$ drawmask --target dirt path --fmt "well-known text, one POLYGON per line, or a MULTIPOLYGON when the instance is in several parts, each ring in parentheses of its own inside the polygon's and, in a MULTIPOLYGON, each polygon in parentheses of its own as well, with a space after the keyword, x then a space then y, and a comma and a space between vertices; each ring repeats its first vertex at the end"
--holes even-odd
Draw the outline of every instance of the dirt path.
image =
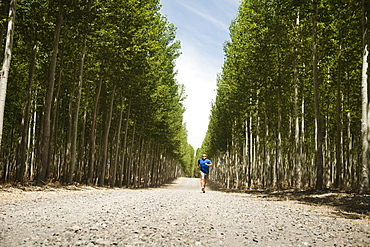
POLYGON ((327 209, 303 205, 289 201, 269 201, 239 193, 230 194, 207 189, 206 194, 200 192, 198 179, 181 178, 167 188, 140 190, 116 189, 86 189, 82 191, 56 191, 36 192, 0 191, 0 246, 151 246, 370 246, 370 230, 368 221, 354 220, 333 217, 327 209))
MULTIPOLYGON (((172 190, 176 190, 189 191, 193 192, 198 190, 200 193, 200 183, 199 178, 180 178, 173 182, 175 183, 171 185, 166 189, 172 190)), ((208 192, 212 191, 210 187, 207 186, 206 189, 207 193, 208 192)))

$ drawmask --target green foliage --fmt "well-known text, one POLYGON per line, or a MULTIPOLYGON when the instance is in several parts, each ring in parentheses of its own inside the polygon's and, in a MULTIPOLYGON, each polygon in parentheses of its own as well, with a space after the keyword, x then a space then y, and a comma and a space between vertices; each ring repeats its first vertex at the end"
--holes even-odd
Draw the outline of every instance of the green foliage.
MULTIPOLYGON (((102 137, 111 96, 115 88, 112 124, 109 139, 109 156, 114 156, 120 112, 123 108, 123 123, 128 122, 128 129, 121 127, 121 143, 127 141, 126 150, 119 149, 119 157, 130 157, 133 161, 134 150, 144 152, 140 148, 139 138, 134 138, 130 141, 129 136, 139 136, 159 152, 154 154, 167 160, 175 160, 180 166, 184 173, 189 173, 194 150, 187 142, 187 135, 183 120, 184 108, 182 102, 184 98, 182 86, 175 81, 175 60, 180 54, 180 42, 175 40, 176 29, 160 12, 159 0, 136 1, 132 0, 110 0, 106 1, 84 0, 63 0, 63 21, 61 33, 55 82, 52 119, 53 123, 51 163, 49 169, 51 178, 57 180, 67 172, 68 168, 62 166, 57 162, 68 163, 68 145, 70 141, 72 117, 74 111, 79 111, 78 141, 80 147, 78 151, 79 166, 75 176, 80 172, 79 181, 87 176, 87 158, 91 135, 95 133, 96 161, 100 159, 100 148, 103 141, 102 137), (81 106, 77 109, 77 96, 82 49, 86 41, 85 62, 83 68, 81 106), (100 81, 102 81, 102 90, 99 99, 95 128, 91 124, 94 117, 93 112, 100 81), (123 106, 119 101, 123 98, 123 106), (124 140, 125 133, 128 139, 124 140)), ((14 55, 9 82, 8 98, 6 103, 5 126, 4 133, 10 133, 4 140, 3 146, 10 147, 4 162, 14 162, 17 148, 16 142, 22 117, 22 111, 25 101, 26 86, 28 82, 31 50, 37 43, 38 47, 35 72, 32 82, 32 107, 29 137, 31 142, 36 144, 40 141, 38 135, 42 129, 40 118, 42 114, 43 98, 46 87, 54 34, 55 22, 58 10, 58 1, 29 1, 19 0, 16 19, 14 55)), ((27 151, 31 155, 37 155, 37 145, 29 145, 27 151)), ((13 169, 8 175, 10 181, 17 168, 12 165, 13 169)), ((32 160, 28 167, 37 168, 37 162, 32 160)), ((27 174, 29 179, 33 179, 33 174, 27 174)), ((122 165, 129 160, 121 160, 122 165)), ((95 177, 99 171, 93 170, 95 177)))
MULTIPOLYGON (((207 134, 202 146, 202 151, 215 158, 232 160, 222 162, 227 166, 222 171, 234 170, 230 174, 241 172, 239 179, 241 183, 263 187, 285 178, 287 187, 292 186, 291 180, 297 175, 294 161, 299 154, 293 155, 302 149, 305 157, 303 171, 303 184, 308 187, 312 186, 315 166, 312 162, 315 152, 315 134, 312 65, 312 1, 250 0, 243 0, 240 5, 238 15, 230 26, 230 41, 224 44, 225 60, 222 72, 219 76, 216 101, 213 106, 207 134), (300 147, 294 147, 295 139, 295 119, 299 122, 298 138, 300 147)), ((347 180, 347 186, 357 180, 358 170, 353 169, 352 164, 358 162, 357 156, 360 152, 360 148, 353 148, 353 143, 359 144, 360 133, 361 99, 360 95, 362 38, 361 21, 361 1, 343 1, 321 0, 319 5, 318 16, 318 40, 320 91, 320 101, 325 129, 325 160, 326 184, 332 184, 334 175, 337 171, 333 170, 337 124, 336 116, 340 113, 343 138, 341 142, 345 169, 357 174, 352 177, 342 174, 347 180), (340 112, 337 112, 337 98, 340 98, 340 112), (339 82, 339 95, 337 88, 339 82)), ((221 177, 227 176, 228 172, 222 173, 220 168, 221 177)))

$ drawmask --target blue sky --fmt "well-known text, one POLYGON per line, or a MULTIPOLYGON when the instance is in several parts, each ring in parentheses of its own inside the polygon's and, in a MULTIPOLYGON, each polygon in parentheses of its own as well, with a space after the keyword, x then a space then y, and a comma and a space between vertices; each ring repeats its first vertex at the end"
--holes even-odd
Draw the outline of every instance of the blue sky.
POLYGON ((229 27, 232 20, 236 17, 240 0, 161 0, 162 7, 161 13, 166 16, 169 22, 174 24, 177 28, 176 39, 181 41, 181 50, 182 54, 176 61, 176 69, 178 73, 176 78, 179 83, 184 85, 187 97, 184 103, 186 110, 184 114, 184 119, 188 133, 188 142, 196 149, 200 147, 207 131, 212 102, 214 102, 216 95, 216 82, 217 74, 220 73, 224 60, 223 43, 229 40, 229 27))

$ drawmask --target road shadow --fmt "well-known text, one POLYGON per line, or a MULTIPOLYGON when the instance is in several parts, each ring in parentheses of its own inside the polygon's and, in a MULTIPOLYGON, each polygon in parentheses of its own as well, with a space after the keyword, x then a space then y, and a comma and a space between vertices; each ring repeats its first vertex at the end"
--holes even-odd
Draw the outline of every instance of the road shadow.
POLYGON ((209 182, 213 190, 231 193, 245 193, 258 198, 262 198, 267 200, 284 201, 290 200, 291 201, 296 201, 300 203, 315 206, 328 206, 334 208, 333 213, 341 217, 352 219, 370 219, 370 194, 360 194, 348 192, 344 192, 335 190, 324 190, 320 191, 310 190, 303 190, 299 191, 293 190, 276 190, 272 191, 266 190, 240 190, 226 189, 213 182, 209 182))

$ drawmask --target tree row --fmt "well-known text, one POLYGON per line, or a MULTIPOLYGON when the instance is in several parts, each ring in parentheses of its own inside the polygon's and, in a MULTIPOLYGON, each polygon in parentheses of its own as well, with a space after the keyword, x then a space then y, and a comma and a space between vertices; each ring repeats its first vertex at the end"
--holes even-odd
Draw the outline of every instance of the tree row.
MULTIPOLYGON (((36 1, 30 0, 17 0, 17 7, 12 56, 4 114, 4 125, 1 140, 1 162, 0 173, 3 182, 35 182, 39 184, 54 182, 68 184, 76 182, 90 185, 139 187, 156 186, 188 172, 193 156, 193 149, 187 142, 187 134, 183 121, 183 108, 184 90, 175 80, 175 60, 179 55, 180 43, 175 40, 175 29, 160 12, 159 0, 136 1, 132 0, 109 0, 105 1, 83 0, 36 1)), ((8 13, 9 6, 6 1, 2 1, 3 14, 8 13)), ((3 21, 1 34, 5 34, 7 21, 3 21)))
POLYGON ((286 1, 276 0, 243 0, 237 16, 230 26, 231 41, 224 44, 225 60, 222 71, 218 77, 217 97, 213 105, 207 134, 202 147, 216 162, 213 179, 229 188, 246 189, 262 188, 275 189, 293 188, 298 189, 319 189, 332 188, 362 191, 368 191, 369 152, 368 145, 369 120, 368 70, 368 51, 369 1, 299 0, 286 1))

